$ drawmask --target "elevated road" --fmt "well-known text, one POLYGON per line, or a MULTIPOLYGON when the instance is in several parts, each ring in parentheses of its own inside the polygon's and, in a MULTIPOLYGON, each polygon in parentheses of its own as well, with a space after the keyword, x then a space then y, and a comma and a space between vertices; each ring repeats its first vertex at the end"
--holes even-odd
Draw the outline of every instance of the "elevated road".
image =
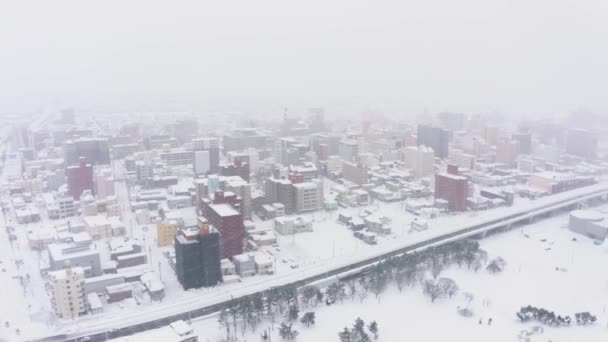
POLYGON ((497 212, 482 214, 466 223, 451 227, 437 228, 416 234, 410 238, 393 241, 377 248, 364 251, 358 256, 341 257, 325 264, 304 268, 297 272, 249 282, 235 288, 198 297, 192 297, 155 306, 145 307, 138 311, 88 322, 75 323, 70 329, 56 335, 38 339, 35 341, 103 341, 165 326, 176 320, 188 320, 213 313, 227 307, 233 299, 242 298, 263 293, 272 288, 291 287, 296 288, 328 278, 345 276, 385 259, 410 252, 497 230, 507 228, 513 224, 522 222, 565 209, 587 201, 608 198, 608 184, 597 184, 542 198, 524 206, 513 206, 497 212))

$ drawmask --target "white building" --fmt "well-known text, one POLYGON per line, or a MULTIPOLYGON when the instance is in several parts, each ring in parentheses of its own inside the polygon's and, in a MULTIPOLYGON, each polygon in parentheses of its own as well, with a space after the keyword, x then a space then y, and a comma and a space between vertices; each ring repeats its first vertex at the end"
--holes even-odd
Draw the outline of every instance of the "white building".
POLYGON ((202 175, 207 173, 210 169, 210 154, 208 150, 198 150, 194 152, 194 172, 199 175, 202 175))
POLYGON ((434 173, 434 153, 432 148, 421 145, 419 146, 413 146, 407 147, 405 151, 404 161, 406 167, 412 169, 415 177, 418 178, 429 176, 434 173))
POLYGON ((302 217, 292 218, 294 217, 287 217, 278 217, 274 219, 275 227, 275 231, 282 235, 289 235, 302 232, 307 232, 312 231, 312 220, 302 217))
POLYGON ((448 163, 456 165, 461 169, 466 169, 473 170, 475 167, 475 156, 471 154, 468 154, 463 151, 459 149, 450 149, 448 157, 448 163))
POLYGON ((347 139, 340 142, 339 149, 339 155, 344 161, 353 162, 357 161, 357 157, 359 154, 359 146, 358 142, 354 140, 347 139))
POLYGON ((292 184, 295 189, 295 211, 299 213, 321 210, 323 195, 323 187, 321 181, 315 181, 311 182, 308 182, 292 184))
POLYGON ((84 294, 84 272, 81 267, 67 268, 59 271, 49 272, 52 291, 52 304, 57 316, 62 319, 74 319, 86 312, 86 308, 84 294))
POLYGON ((114 196, 114 179, 112 174, 112 170, 109 168, 101 168, 97 169, 96 168, 95 181, 96 197, 99 199, 103 199, 110 196, 114 196))

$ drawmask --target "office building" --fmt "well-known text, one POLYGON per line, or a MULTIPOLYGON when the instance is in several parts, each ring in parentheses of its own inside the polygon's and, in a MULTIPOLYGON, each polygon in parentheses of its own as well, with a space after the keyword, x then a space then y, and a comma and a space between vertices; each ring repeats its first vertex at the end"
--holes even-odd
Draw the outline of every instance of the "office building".
POLYGON ((410 146, 406 147, 405 151, 404 160, 406 167, 412 169, 414 177, 419 178, 430 176, 434 173, 434 153, 432 148, 422 145, 418 146, 410 146))
POLYGON ((519 148, 519 154, 523 154, 527 155, 532 153, 532 136, 530 132, 517 132, 512 134, 512 139, 518 142, 519 148))
POLYGON ((514 140, 506 139, 502 139, 497 142, 496 148, 496 162, 499 163, 511 166, 515 166, 519 150, 519 145, 518 141, 514 140))
POLYGON ((443 159, 448 157, 449 151, 449 145, 450 135, 449 131, 441 128, 423 125, 419 125, 417 132, 417 146, 423 145, 432 148, 434 152, 435 157, 443 159))
POLYGON ((199 162, 204 164, 199 164, 199 169, 203 170, 205 165, 208 165, 208 171, 204 172, 198 172, 195 164, 195 172, 198 174, 202 174, 207 172, 211 174, 215 174, 219 173, 220 155, 219 146, 219 142, 217 138, 208 137, 206 138, 197 138, 192 140, 193 148, 195 154, 198 152, 208 152, 206 159, 204 154, 199 154, 199 162))
POLYGON ((73 267, 69 266, 65 269, 49 272, 50 283, 52 290, 52 305, 56 315, 61 319, 75 319, 86 312, 84 285, 84 270, 80 267, 73 267))
POLYGON ((175 268, 178 280, 185 290, 195 288, 215 286, 222 281, 220 250, 220 235, 217 229, 202 218, 198 218, 197 222, 197 226, 185 228, 179 231, 175 237, 175 255, 176 257, 175 268))
POLYGON ((366 184, 369 182, 368 167, 362 164, 357 164, 349 162, 343 162, 342 167, 342 175, 345 180, 352 182, 359 185, 366 184))
POLYGON ((194 152, 190 151, 180 148, 175 148, 171 149, 164 149, 160 154, 160 159, 166 163, 169 166, 186 165, 193 164, 194 160, 194 152))
POLYGON ((99 251, 94 249, 89 243, 82 244, 76 243, 69 244, 61 243, 59 244, 52 244, 48 245, 50 269, 54 271, 63 269, 70 266, 73 267, 82 267, 83 270, 86 277, 97 276, 101 275, 102 273, 99 251))
POLYGON ((280 203, 284 205, 285 214, 289 215, 295 212, 295 189, 291 181, 286 179, 278 178, 268 178, 265 183, 265 195, 266 203, 280 203))
POLYGON ((567 131, 566 140, 566 153, 583 158, 588 159, 592 159, 596 158, 597 150, 597 139, 592 133, 587 130, 579 129, 571 129, 567 131))
POLYGON ((435 175, 435 188, 434 195, 435 199, 440 199, 448 201, 448 209, 451 211, 466 211, 468 192, 468 182, 466 177, 460 176, 454 173, 453 169, 449 169, 448 173, 439 173, 435 175))
POLYGON ((108 140, 101 138, 78 138, 80 139, 66 141, 63 146, 66 165, 72 165, 80 163, 80 158, 85 158, 86 163, 93 165, 110 165, 110 156, 108 140))
POLYGON ((320 180, 316 180, 316 181, 293 184, 295 195, 295 209, 297 213, 301 213, 315 211, 321 209, 323 200, 323 184, 320 180))
POLYGON ((115 192, 114 191, 114 177, 113 179, 112 169, 108 168, 96 168, 95 173, 95 194, 98 199, 104 199, 109 197, 114 196, 115 192))
POLYGON ((341 141, 339 145, 339 155, 344 161, 348 162, 353 163, 357 161, 357 157, 360 153, 358 141, 350 139, 346 139, 341 141))
POLYGON ((89 190, 94 191, 93 176, 93 168, 91 164, 85 162, 85 158, 83 156, 80 160, 79 165, 68 166, 66 169, 66 175, 69 193, 75 200, 79 200, 81 195, 84 190, 89 190))
POLYGON ((159 220, 156 222, 157 234, 157 243, 159 247, 163 247, 168 246, 174 243, 174 241, 179 225, 176 220, 159 220))
POLYGON ((202 210, 203 216, 207 219, 210 224, 218 230, 221 236, 222 250, 222 258, 231 258, 235 255, 243 253, 243 244, 245 237, 245 230, 243 222, 243 215, 232 206, 226 203, 217 204, 213 204, 209 201, 203 201, 202 206, 202 210))
POLYGON ((459 168, 464 169, 473 170, 475 167, 475 155, 465 153, 463 150, 457 149, 450 149, 449 153, 448 162, 451 164, 457 165, 459 168))
POLYGON ((239 176, 246 181, 250 181, 250 171, 249 164, 243 163, 239 160, 238 160, 233 163, 235 164, 222 165, 220 169, 220 174, 223 176, 239 176))

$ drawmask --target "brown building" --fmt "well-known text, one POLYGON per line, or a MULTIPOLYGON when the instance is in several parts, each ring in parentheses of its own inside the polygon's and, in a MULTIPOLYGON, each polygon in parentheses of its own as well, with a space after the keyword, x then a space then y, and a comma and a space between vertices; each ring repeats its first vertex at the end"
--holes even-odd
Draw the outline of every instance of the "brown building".
POLYGON ((435 199, 442 199, 448 201, 448 208, 452 211, 466 211, 468 188, 468 183, 466 177, 456 175, 448 173, 439 173, 435 175, 435 190, 434 195, 435 199))

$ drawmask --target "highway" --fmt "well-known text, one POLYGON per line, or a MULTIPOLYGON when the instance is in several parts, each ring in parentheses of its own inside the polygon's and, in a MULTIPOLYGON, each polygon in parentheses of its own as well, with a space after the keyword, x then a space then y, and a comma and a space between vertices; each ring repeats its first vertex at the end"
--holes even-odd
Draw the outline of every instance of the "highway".
POLYGON ((115 317, 77 323, 60 333, 35 340, 36 341, 103 341, 161 327, 179 319, 188 320, 214 313, 228 306, 233 299, 246 297, 261 293, 276 287, 298 287, 331 277, 340 277, 352 273, 385 259, 402 254, 481 234, 564 209, 587 200, 608 197, 608 184, 598 184, 538 199, 526 206, 515 206, 503 209, 500 214, 494 213, 473 218, 469 222, 451 227, 437 228, 418 233, 408 238, 399 240, 362 252, 356 257, 344 256, 322 265, 314 265, 296 272, 248 282, 237 288, 197 297, 185 299, 151 307, 142 308, 136 312, 125 313, 115 317))

